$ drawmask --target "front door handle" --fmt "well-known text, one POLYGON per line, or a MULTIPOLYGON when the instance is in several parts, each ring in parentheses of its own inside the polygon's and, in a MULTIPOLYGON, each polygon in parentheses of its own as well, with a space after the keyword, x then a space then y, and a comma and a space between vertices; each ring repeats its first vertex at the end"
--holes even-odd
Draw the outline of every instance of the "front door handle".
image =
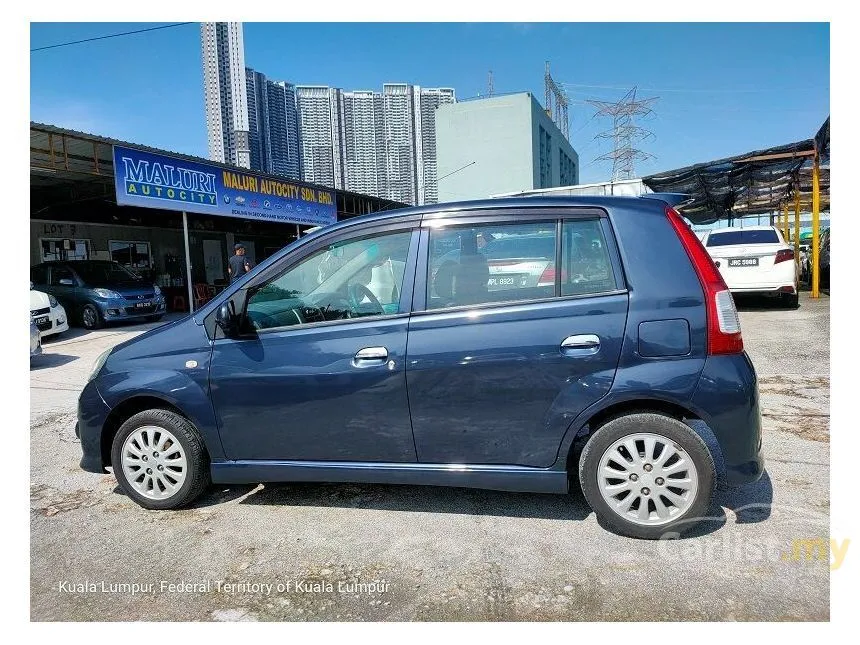
POLYGON ((388 358, 388 352, 386 347, 367 347, 359 350, 354 356, 353 365, 357 367, 368 367, 376 365, 384 365, 388 358))
POLYGON ((600 340, 598 336, 593 334, 571 335, 562 341, 560 347, 562 354, 569 356, 587 356, 597 354, 600 348, 600 340))

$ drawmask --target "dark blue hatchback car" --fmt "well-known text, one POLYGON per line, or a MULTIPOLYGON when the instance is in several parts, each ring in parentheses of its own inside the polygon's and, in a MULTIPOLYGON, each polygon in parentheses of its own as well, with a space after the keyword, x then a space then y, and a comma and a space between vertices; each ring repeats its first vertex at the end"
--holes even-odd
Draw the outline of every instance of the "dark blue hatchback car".
POLYGON ((575 476, 592 508, 609 528, 626 535, 651 539, 688 529, 707 513, 720 462, 727 484, 757 481, 763 471, 757 379, 743 346, 734 300, 698 238, 666 200, 637 198, 528 198, 438 205, 359 217, 313 232, 265 261, 194 315, 150 331, 101 355, 80 398, 78 427, 85 470, 101 473, 109 466, 128 495, 145 508, 168 509, 191 503, 210 484, 297 481, 368 482, 476 487, 502 490, 567 493, 575 476), (693 429, 707 424, 709 443, 693 429))

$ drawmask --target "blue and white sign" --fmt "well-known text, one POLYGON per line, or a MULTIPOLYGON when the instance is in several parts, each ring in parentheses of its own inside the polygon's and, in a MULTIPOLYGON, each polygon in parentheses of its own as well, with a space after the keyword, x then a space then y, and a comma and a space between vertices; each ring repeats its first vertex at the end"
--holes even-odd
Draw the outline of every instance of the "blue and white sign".
POLYGON ((114 167, 117 204, 199 213, 212 215, 297 224, 324 225, 335 223, 337 215, 334 192, 287 180, 275 179, 237 168, 228 169, 216 166, 114 145, 114 167))

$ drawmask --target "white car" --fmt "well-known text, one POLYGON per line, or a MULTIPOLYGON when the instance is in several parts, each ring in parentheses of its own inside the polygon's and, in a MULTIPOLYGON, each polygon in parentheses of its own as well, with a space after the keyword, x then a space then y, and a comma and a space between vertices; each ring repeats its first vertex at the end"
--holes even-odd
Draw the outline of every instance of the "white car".
POLYGON ((30 307, 31 317, 39 331, 41 338, 61 333, 69 329, 68 318, 65 310, 52 295, 32 289, 31 282, 30 301, 30 307))
POLYGON ((768 294, 778 296, 787 307, 796 307, 798 303, 798 270, 793 247, 787 243, 778 228, 769 226, 754 226, 741 228, 721 228, 708 231, 703 240, 704 245, 718 268, 730 291, 734 293, 745 293, 768 294))

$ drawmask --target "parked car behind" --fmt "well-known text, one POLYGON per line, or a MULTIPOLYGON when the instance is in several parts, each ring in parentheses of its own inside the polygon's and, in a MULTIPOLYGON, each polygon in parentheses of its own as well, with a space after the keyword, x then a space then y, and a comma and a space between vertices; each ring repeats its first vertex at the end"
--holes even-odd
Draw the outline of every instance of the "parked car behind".
POLYGON ((69 326, 66 312, 63 306, 59 304, 55 297, 47 293, 33 289, 33 284, 31 281, 30 302, 30 308, 31 316, 42 338, 58 334, 68 330, 69 326))
POLYGON ((108 261, 79 260, 66 262, 45 262, 31 268, 31 281, 35 288, 54 296, 80 325, 88 329, 97 329, 107 322, 127 320, 158 320, 165 314, 165 301, 159 287, 145 280, 119 263, 108 261))
POLYGON ((793 247, 786 242, 778 228, 769 226, 721 228, 708 231, 703 242, 732 293, 752 293, 779 297, 785 306, 795 309, 798 305, 798 266, 795 262, 793 247))
POLYGON ((645 198, 592 197, 528 198, 435 205, 352 218, 305 236, 261 263, 191 316, 138 336, 100 355, 79 398, 77 433, 82 443, 82 469, 103 474, 109 466, 128 497, 149 509, 169 509, 192 503, 213 482, 329 481, 461 486, 513 491, 567 493, 574 477, 604 525, 627 536, 657 538, 689 529, 707 514, 720 462, 727 485, 756 481, 763 471, 757 373, 744 349, 738 318, 730 292, 699 239, 673 208, 654 195, 645 198), (535 256, 532 244, 547 237, 552 279, 540 280, 547 268, 521 271, 528 279, 495 283, 479 240, 487 233, 510 242, 511 265, 535 256), (696 419, 708 425, 716 442, 709 446, 688 421, 696 419), (454 264, 450 271, 432 271, 443 256, 454 264))

